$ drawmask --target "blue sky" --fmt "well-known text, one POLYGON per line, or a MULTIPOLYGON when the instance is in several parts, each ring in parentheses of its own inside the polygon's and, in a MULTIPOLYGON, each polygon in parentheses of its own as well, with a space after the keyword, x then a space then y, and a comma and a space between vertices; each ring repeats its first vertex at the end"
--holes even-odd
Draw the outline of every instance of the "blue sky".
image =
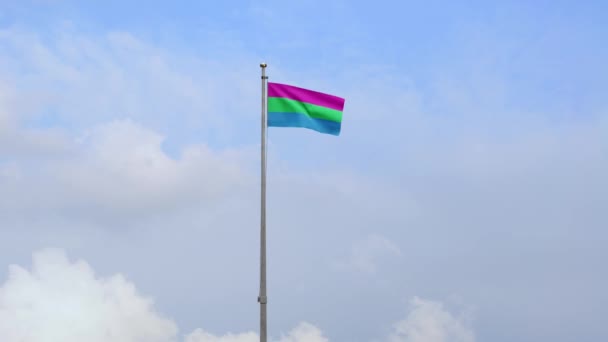
POLYGON ((256 340, 259 196, 259 62, 268 62, 270 79, 346 97, 342 134, 338 138, 300 129, 271 129, 269 135, 269 256, 270 334, 276 342, 350 341, 427 342, 454 341, 595 341, 607 339, 601 325, 608 312, 605 233, 608 159, 608 85, 605 2, 390 2, 335 1, 145 2, 7 1, 0 8, 0 219, 0 340, 123 341, 247 342, 256 340))

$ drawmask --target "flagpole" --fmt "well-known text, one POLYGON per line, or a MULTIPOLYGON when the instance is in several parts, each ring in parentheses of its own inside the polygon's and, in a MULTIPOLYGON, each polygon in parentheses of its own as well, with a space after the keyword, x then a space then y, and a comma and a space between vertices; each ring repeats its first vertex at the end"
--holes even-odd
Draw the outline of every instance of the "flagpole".
POLYGON ((260 304, 260 342, 267 342, 267 304, 266 281, 266 163, 267 117, 267 105, 266 86, 268 78, 265 73, 267 65, 265 62, 260 64, 261 69, 262 99, 261 136, 261 199, 260 244, 260 290, 258 300, 260 304))

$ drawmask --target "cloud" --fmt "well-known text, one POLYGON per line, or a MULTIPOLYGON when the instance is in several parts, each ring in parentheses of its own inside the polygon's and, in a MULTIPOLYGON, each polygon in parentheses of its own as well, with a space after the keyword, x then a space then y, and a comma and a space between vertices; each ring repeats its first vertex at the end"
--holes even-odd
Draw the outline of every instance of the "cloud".
POLYGON ((245 63, 217 63, 213 58, 194 56, 185 51, 167 50, 141 40, 127 32, 114 31, 98 35, 83 35, 68 27, 53 28, 47 37, 15 28, 0 30, 0 47, 4 51, 0 63, 0 103, 10 112, 4 114, 0 105, 0 128, 9 117, 16 128, 21 130, 32 122, 45 127, 59 125, 78 130, 121 117, 128 117, 156 130, 163 129, 183 134, 204 134, 222 140, 235 134, 233 129, 243 122, 253 123, 255 118, 245 114, 253 106, 257 107, 256 97, 258 88, 254 76, 257 70, 253 67, 249 78, 245 63))
POLYGON ((111 32, 99 35, 82 35, 65 26, 50 31, 49 36, 13 28, 0 30, 0 119, 0 184, 0 210, 9 213, 52 213, 97 220, 146 217, 153 214, 191 207, 203 202, 210 203, 249 181, 250 174, 245 170, 248 146, 229 148, 220 141, 231 134, 233 126, 248 121, 243 116, 245 104, 257 87, 249 86, 236 68, 210 67, 213 61, 159 48, 152 44, 148 44, 125 32, 111 32), (239 97, 241 101, 224 101, 228 96, 239 97))
MULTIPOLYGON (((122 275, 118 274, 105 278, 97 276, 89 264, 82 260, 71 262, 63 250, 57 249, 45 249, 34 253, 31 271, 16 265, 10 265, 8 279, 0 288, 0 340, 4 342, 104 342, 108 341, 127 342, 177 342, 177 326, 171 319, 164 317, 155 310, 153 300, 140 294, 135 286, 122 275)), ((185 337, 184 342, 254 342, 259 340, 258 335, 253 332, 215 336, 199 328, 185 337)), ((321 331, 310 323, 303 322, 275 342, 327 342, 321 331)))
POLYGON ((185 342, 259 342, 259 337, 257 333, 251 332, 238 334, 234 334, 230 333, 220 336, 216 336, 207 332, 206 332, 201 329, 197 329, 191 334, 186 337, 185 342))
MULTIPOLYGON (((277 340, 270 339, 271 341, 280 342, 328 342, 329 340, 324 337, 320 329, 310 323, 302 322, 288 333, 277 340)), ((255 342, 259 341, 259 335, 253 332, 237 334, 228 334, 221 336, 216 336, 206 332, 201 329, 198 329, 187 337, 185 342, 255 342)))
POLYGON ((130 217, 191 206, 201 202, 216 199, 246 183, 250 176, 244 169, 244 154, 239 151, 214 151, 206 145, 190 145, 184 148, 176 158, 169 156, 163 149, 164 136, 131 120, 125 119, 98 125, 91 129, 81 138, 72 142, 70 154, 41 163, 34 169, 20 167, 21 162, 13 161, 0 168, 0 182, 5 190, 0 198, 4 208, 23 210, 42 207, 46 210, 83 210, 99 218, 108 215, 130 217))
POLYGON ((163 210, 196 203, 202 200, 215 199, 236 186, 242 185, 248 178, 240 163, 239 154, 217 152, 204 145, 193 145, 185 147, 176 159, 170 157, 162 149, 163 136, 130 120, 118 120, 95 127, 79 146, 83 153, 76 158, 64 163, 59 163, 51 169, 53 176, 67 189, 71 189, 73 195, 77 200, 117 211, 136 211, 163 210))
POLYGON ((440 302, 425 300, 416 297, 411 301, 412 309, 405 319, 395 324, 395 331, 389 338, 389 342, 475 342, 475 333, 468 327, 467 317, 456 317, 446 310, 440 302))
POLYGON ((377 234, 371 234, 364 239, 356 242, 352 245, 350 254, 347 260, 336 262, 335 266, 340 269, 349 269, 370 274, 375 273, 377 269, 379 260, 386 256, 401 256, 401 249, 394 243, 385 237, 377 234))
POLYGON ((126 342, 172 342, 177 331, 176 325, 172 321, 161 316, 153 309, 153 301, 140 295, 134 285, 119 274, 106 278, 97 277, 89 265, 83 261, 70 262, 63 251, 48 249, 34 254, 32 269, 28 270, 16 265, 10 266, 8 279, 0 289, 0 340, 8 342, 35 342, 49 341, 74 342, 78 341, 101 342, 109 341, 126 342))
POLYGON ((12 157, 29 158, 44 155, 54 155, 60 153, 66 149, 68 144, 67 138, 64 131, 57 128, 41 129, 20 127, 19 122, 19 108, 24 111, 27 111, 30 104, 19 104, 17 91, 0 78, 0 152, 6 157, 12 157))
POLYGON ((320 329, 309 323, 303 322, 294 329, 287 335, 281 338, 278 342, 328 342, 328 339, 324 337, 320 329))
MULTIPOLYGON (((33 262, 30 270, 17 265, 10 265, 7 281, 0 286, 0 340, 6 342, 103 342, 107 341, 128 342, 175 342, 179 340, 177 324, 155 310, 153 300, 139 293, 135 285, 119 273, 106 278, 98 276, 87 262, 82 260, 70 261, 62 249, 43 249, 33 254, 33 262)), ((441 303, 414 298, 411 311, 405 319, 395 324, 395 332, 389 337, 388 342, 474 342, 474 334, 467 326, 464 318, 456 317, 445 310, 441 303)), ((259 338, 256 332, 234 333, 214 335, 200 328, 184 336, 183 342, 257 342, 259 338)), ((318 327, 307 322, 301 322, 293 329, 277 338, 269 338, 275 342, 330 342, 318 327)))

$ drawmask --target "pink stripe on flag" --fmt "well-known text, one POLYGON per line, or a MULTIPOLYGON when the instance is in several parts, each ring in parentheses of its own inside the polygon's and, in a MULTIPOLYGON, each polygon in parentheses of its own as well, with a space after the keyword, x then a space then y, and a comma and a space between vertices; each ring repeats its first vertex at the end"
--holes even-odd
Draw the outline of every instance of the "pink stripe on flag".
POLYGON ((343 110, 345 100, 339 97, 288 85, 276 83, 268 82, 268 97, 274 97, 285 98, 308 103, 341 111, 343 110))

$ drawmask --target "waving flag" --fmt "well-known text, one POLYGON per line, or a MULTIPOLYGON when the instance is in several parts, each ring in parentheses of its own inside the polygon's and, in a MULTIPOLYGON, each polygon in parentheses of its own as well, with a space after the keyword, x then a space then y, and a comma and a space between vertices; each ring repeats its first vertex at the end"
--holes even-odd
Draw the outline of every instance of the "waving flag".
POLYGON ((321 133, 331 134, 336 136, 340 134, 343 109, 345 100, 339 97, 293 86, 277 83, 268 82, 268 126, 281 127, 301 127, 311 129, 321 133))

